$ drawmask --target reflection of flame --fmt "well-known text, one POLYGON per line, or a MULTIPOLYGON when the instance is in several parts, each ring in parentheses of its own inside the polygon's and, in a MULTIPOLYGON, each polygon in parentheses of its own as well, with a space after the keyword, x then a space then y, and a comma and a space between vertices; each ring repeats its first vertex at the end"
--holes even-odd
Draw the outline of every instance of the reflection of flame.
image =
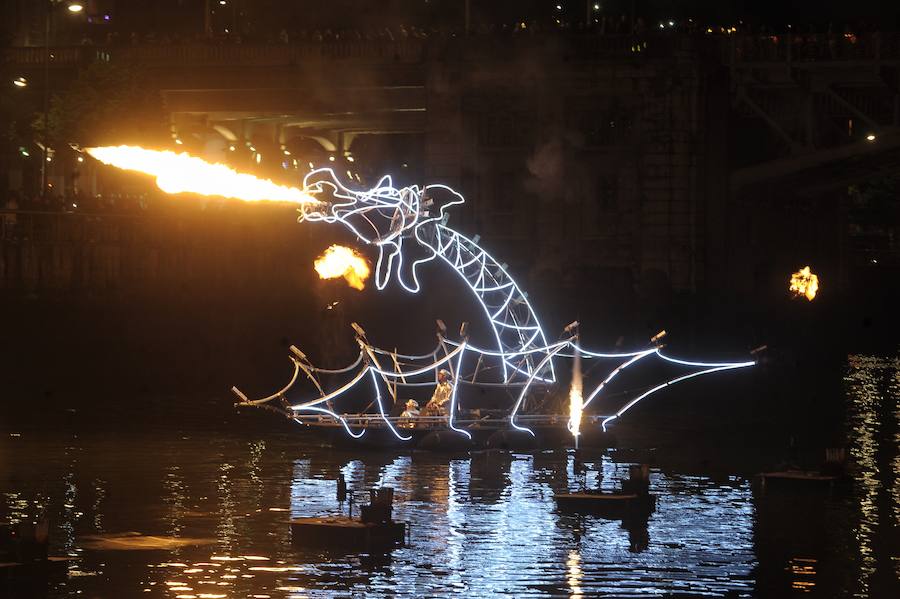
POLYGON ((809 266, 805 266, 800 271, 793 273, 791 277, 789 290, 797 296, 805 296, 810 302, 814 299, 817 293, 819 286, 819 280, 817 275, 812 273, 809 266))
POLYGON ((577 448, 577 440, 580 433, 580 428, 583 406, 583 400, 582 387, 583 387, 580 361, 580 357, 577 352, 574 359, 572 381, 569 394, 570 404, 570 416, 568 428, 575 438, 577 448))
POLYGON ((573 549, 569 552, 566 565, 568 569, 567 581, 571 592, 570 599, 574 599, 583 597, 583 591, 581 585, 583 577, 583 572, 581 566, 581 557, 578 550, 573 549))
POLYGON ((343 276, 349 285, 355 289, 362 290, 365 286, 365 281, 370 273, 370 269, 364 258, 350 248, 338 245, 332 245, 315 261, 314 266, 316 271, 322 279, 331 279, 343 276))
POLYGON ((158 187, 165 192, 172 194, 186 192, 210 196, 219 196, 247 201, 277 201, 304 204, 319 202, 298 188, 279 185, 271 181, 240 173, 222 164, 213 164, 185 153, 150 150, 138 147, 124 146, 88 148, 87 152, 102 163, 124 169, 136 171, 155 176, 158 187))

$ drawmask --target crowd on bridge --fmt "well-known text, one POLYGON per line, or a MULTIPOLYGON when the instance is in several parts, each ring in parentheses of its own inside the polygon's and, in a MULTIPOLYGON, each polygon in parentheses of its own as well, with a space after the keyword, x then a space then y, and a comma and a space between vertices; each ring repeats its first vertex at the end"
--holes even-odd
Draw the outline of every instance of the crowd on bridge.
POLYGON ((51 192, 42 195, 36 194, 22 194, 16 191, 9 191, 0 208, 5 212, 23 211, 28 212, 93 212, 116 213, 132 213, 146 211, 150 204, 151 200, 147 194, 111 194, 94 196, 77 192, 69 192, 64 194, 51 192))
POLYGON ((81 45, 119 46, 124 45, 152 45, 222 43, 235 44, 293 44, 368 41, 390 42, 450 38, 466 35, 489 36, 522 35, 537 35, 567 32, 601 36, 616 35, 680 34, 718 36, 740 35, 746 38, 775 39, 788 35, 802 45, 808 38, 819 43, 827 39, 841 40, 850 45, 880 32, 879 23, 862 20, 824 25, 802 24, 769 25, 740 21, 736 23, 705 23, 689 18, 648 23, 641 17, 634 18, 624 15, 600 15, 592 22, 534 19, 510 22, 474 21, 467 29, 456 26, 429 27, 412 24, 398 24, 391 27, 365 28, 333 28, 311 29, 288 27, 260 32, 249 30, 187 34, 147 32, 143 33, 112 30, 85 33, 80 40, 81 45))
POLYGON ((21 237, 23 222, 33 215, 71 213, 113 215, 137 215, 147 212, 152 204, 152 199, 145 195, 119 194, 111 194, 103 196, 91 196, 78 193, 31 195, 10 191, 0 203, 0 239, 5 241, 16 240, 21 237))

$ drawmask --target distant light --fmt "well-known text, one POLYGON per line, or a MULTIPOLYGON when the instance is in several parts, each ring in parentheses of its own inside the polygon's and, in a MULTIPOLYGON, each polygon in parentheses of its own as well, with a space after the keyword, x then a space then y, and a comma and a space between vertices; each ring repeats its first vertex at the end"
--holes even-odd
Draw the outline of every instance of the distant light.
POLYGON ((178 139, 175 139, 175 143, 178 145, 183 145, 183 144, 182 140, 178 139))
POLYGON ((67 6, 67 7, 70 12, 75 13, 79 13, 83 11, 84 7, 81 3, 75 2, 71 3, 67 6))
POLYGON ((876 136, 873 134, 871 133, 866 136, 866 139, 871 142, 876 140, 876 136))
POLYGON ((290 156, 291 154, 289 150, 285 149, 283 152, 285 156, 290 156))
POLYGON ((104 21, 109 21, 110 19, 110 15, 106 14, 103 17, 104 21))
POLYGON ((225 6, 227 4, 226 0, 219 0, 219 4, 223 6, 225 6))
POLYGON ((256 155, 255 159, 257 164, 260 164, 261 162, 261 154, 256 154, 256 155))
POLYGON ((83 156, 79 156, 78 155, 77 160, 79 163, 83 163, 84 162, 84 158, 83 156))
POLYGON ((665 27, 664 23, 659 23, 659 27, 660 29, 664 29, 665 27))
POLYGON ((335 156, 333 155, 329 155, 329 161, 335 162, 335 156))
POLYGON ((348 170, 346 171, 348 179, 352 179, 353 177, 353 176, 350 170, 348 170))
POLYGON ((77 203, 72 203, 72 207, 75 208, 79 207, 78 206, 77 203))
POLYGON ((672 21, 668 21, 668 25, 671 27, 674 26, 674 22, 672 21))
POLYGON ((29 157, 30 155, 30 154, 27 150, 23 149, 20 150, 21 155, 25 157, 29 157))
POLYGON ((229 147, 229 151, 236 151, 236 147, 234 145, 230 145, 229 147))
POLYGON ((27 87, 28 83, 26 78, 20 76, 13 80, 13 84, 17 87, 22 88, 27 87))
POLYGON ((309 162, 308 165, 311 170, 313 170, 315 168, 313 163, 311 162, 309 162))
POLYGON ((407 168, 408 166, 408 164, 407 163, 403 163, 402 166, 403 168, 407 168))
POLYGON ((350 154, 348 153, 346 157, 347 161, 352 163, 353 162, 355 161, 354 157, 350 154))
POLYGON ((256 152, 256 148, 251 145, 250 144, 249 148, 251 152, 256 152))
POLYGON ((872 260, 871 258, 871 263, 874 264, 878 264, 878 260, 874 258, 872 260))
POLYGON ((556 7, 557 10, 560 11, 562 10, 562 6, 559 4, 557 4, 556 7))
POLYGON ((600 9, 601 8, 599 3, 595 3, 593 6, 593 10, 595 11, 599 11, 600 9))
POLYGON ((46 158, 46 162, 52 162, 52 158, 51 156, 47 156, 46 158))

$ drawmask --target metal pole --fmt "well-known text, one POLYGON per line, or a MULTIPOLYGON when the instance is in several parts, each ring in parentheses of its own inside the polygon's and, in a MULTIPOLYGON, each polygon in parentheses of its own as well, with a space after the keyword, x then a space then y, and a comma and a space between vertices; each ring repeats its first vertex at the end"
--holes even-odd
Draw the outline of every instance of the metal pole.
POLYGON ((204 35, 209 38, 211 34, 211 29, 210 0, 205 0, 204 5, 204 35))
POLYGON ((41 181, 40 196, 44 196, 47 188, 47 179, 48 175, 47 170, 48 149, 49 103, 49 71, 51 47, 50 43, 51 27, 52 1, 48 0, 45 13, 44 76, 43 107, 42 147, 41 168, 41 181))
POLYGON ((471 0, 465 0, 465 33, 467 36, 470 32, 471 3, 471 0))

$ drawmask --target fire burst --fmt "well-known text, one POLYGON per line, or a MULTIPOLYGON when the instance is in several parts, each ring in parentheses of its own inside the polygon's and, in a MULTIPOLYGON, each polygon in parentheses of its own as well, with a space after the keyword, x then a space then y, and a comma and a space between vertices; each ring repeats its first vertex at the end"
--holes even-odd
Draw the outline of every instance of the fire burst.
POLYGON ((573 373, 569 396, 570 402, 570 416, 568 424, 568 428, 574 437, 577 449, 584 403, 583 400, 583 385, 580 354, 576 354, 574 359, 573 368, 573 373))
POLYGON ((797 296, 805 296, 810 302, 815 298, 819 287, 819 280, 817 275, 812 273, 809 266, 806 266, 797 272, 793 273, 791 277, 789 290, 797 296))
POLYGON ((240 173, 225 165, 209 163, 186 153, 151 150, 139 147, 122 145, 92 148, 85 150, 94 158, 105 164, 154 176, 158 187, 168 194, 193 193, 208 196, 218 196, 246 201, 271 201, 304 204, 319 204, 318 200, 296 187, 285 186, 247 174, 240 173))
POLYGON ((363 257, 350 248, 338 245, 332 245, 315 261, 314 266, 316 271, 322 279, 344 278, 350 286, 358 290, 364 289, 366 280, 370 273, 370 268, 363 257))

